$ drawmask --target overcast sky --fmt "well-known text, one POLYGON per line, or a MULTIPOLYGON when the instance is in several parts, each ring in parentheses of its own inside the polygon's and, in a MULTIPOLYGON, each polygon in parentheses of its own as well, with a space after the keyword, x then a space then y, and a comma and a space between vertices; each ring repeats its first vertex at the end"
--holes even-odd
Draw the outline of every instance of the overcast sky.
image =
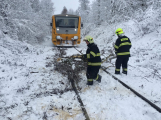
MULTIPOLYGON (((55 10, 54 14, 59 14, 62 12, 64 5, 68 10, 71 9, 76 10, 78 8, 79 4, 79 0, 52 0, 54 3, 55 10)), ((91 2, 95 0, 90 0, 90 3, 93 3, 91 2)))

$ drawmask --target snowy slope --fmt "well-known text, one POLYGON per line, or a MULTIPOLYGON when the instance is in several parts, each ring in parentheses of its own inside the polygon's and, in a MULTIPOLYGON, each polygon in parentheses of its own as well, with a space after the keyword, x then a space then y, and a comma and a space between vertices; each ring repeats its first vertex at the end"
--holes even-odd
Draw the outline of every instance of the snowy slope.
MULTIPOLYGON (((103 48, 107 54, 107 57, 110 53, 109 54, 108 50, 113 50, 113 44, 117 38, 117 37, 114 33, 116 29, 120 27, 124 29, 125 35, 129 37, 132 43, 131 54, 130 60, 129 61, 128 76, 116 76, 126 83, 150 100, 161 108, 161 80, 160 81, 161 75, 161 64, 160 60, 161 56, 161 49, 160 47, 161 41, 159 32, 161 28, 159 27, 152 32, 144 35, 140 32, 140 29, 134 21, 130 21, 117 25, 103 26, 100 27, 96 30, 91 32, 90 35, 93 36, 96 42, 100 47, 101 51, 103 48), (98 36, 97 34, 100 34, 102 31, 102 34, 98 36)), ((102 65, 107 67, 115 64, 115 59, 113 59, 111 63, 111 64, 105 62, 105 63, 102 65)), ((112 67, 110 67, 107 69, 110 73, 114 73, 115 66, 112 67)))

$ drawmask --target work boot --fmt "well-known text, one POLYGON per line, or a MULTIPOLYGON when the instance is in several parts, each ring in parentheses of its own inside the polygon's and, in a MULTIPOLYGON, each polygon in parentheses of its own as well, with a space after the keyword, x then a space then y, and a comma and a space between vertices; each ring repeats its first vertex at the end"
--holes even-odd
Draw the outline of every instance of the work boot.
POLYGON ((98 78, 96 81, 99 81, 97 82, 101 83, 101 80, 102 76, 100 74, 98 78))
POLYGON ((86 85, 93 85, 93 81, 87 81, 86 85))
POLYGON ((120 74, 120 71, 115 71, 115 74, 120 74))
POLYGON ((127 71, 122 71, 122 73, 127 75, 127 71))

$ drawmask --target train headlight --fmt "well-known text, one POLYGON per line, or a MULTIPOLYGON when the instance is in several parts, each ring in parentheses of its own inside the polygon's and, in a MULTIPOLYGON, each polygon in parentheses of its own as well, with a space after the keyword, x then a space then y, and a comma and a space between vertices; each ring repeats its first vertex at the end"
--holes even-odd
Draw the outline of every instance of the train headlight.
POLYGON ((78 40, 78 36, 74 36, 75 41, 77 38, 78 40))
POLYGON ((74 30, 77 31, 77 29, 74 30))
POLYGON ((57 31, 59 31, 59 28, 57 28, 57 31))
POLYGON ((56 39, 61 39, 61 37, 60 36, 56 36, 56 39))

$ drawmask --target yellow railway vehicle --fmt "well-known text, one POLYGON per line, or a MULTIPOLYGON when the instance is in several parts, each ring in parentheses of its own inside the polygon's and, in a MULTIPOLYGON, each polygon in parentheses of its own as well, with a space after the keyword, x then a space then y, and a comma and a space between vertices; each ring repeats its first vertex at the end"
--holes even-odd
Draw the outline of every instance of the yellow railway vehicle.
POLYGON ((55 46, 78 46, 76 45, 80 44, 81 40, 81 27, 83 27, 83 25, 81 23, 81 18, 80 16, 65 14, 67 15, 60 14, 58 15, 53 15, 52 18, 52 24, 51 22, 52 30, 52 41, 55 46))

